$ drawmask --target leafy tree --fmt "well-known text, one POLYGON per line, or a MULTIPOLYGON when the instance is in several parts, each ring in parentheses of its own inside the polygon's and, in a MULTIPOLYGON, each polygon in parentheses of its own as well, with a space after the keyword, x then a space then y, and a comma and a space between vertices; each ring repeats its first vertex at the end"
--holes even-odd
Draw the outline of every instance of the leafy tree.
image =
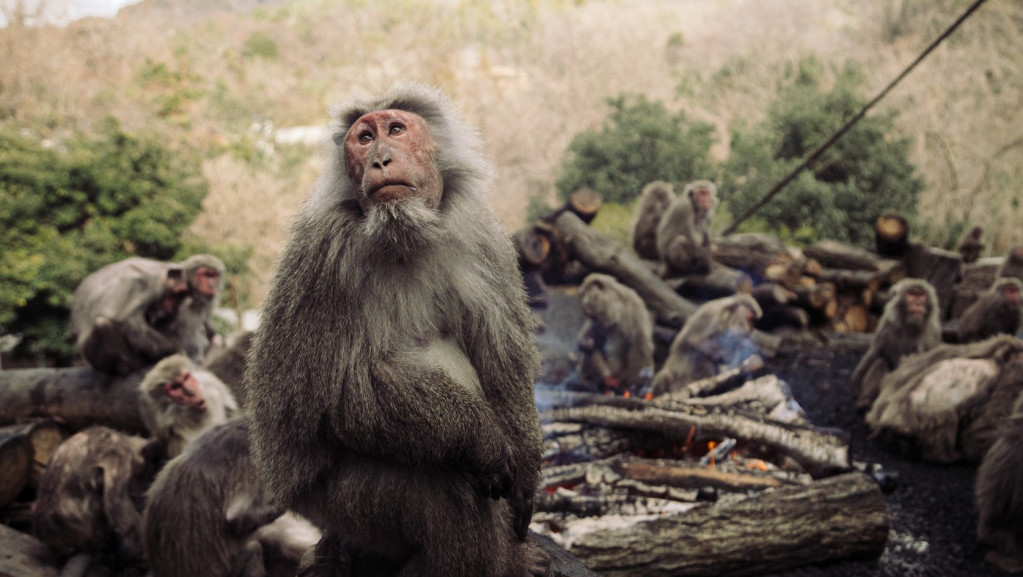
POLYGON ((709 150, 713 140, 713 125, 706 123, 689 121, 683 112, 671 113, 660 101, 651 101, 642 95, 622 96, 607 100, 612 110, 599 130, 589 130, 577 134, 568 146, 556 185, 559 194, 563 199, 579 188, 588 187, 601 193, 605 201, 627 204, 638 195, 644 186, 655 179, 672 182, 679 188, 690 180, 709 177, 709 150))
MULTIPOLYGON (((873 223, 881 213, 892 211, 912 219, 917 213, 918 195, 923 186, 909 160, 910 140, 893 136, 895 112, 865 116, 803 173, 756 213, 761 223, 768 222, 775 231, 814 228, 817 237, 843 241, 866 247, 873 246, 873 223)), ((741 215, 798 165, 804 157, 821 144, 862 108, 866 101, 856 94, 863 81, 859 71, 852 64, 837 72, 833 87, 825 92, 822 88, 822 69, 816 59, 806 58, 788 73, 776 99, 769 108, 766 120, 747 131, 742 125, 732 129, 731 155, 721 168, 719 189, 732 214, 741 215)))
POLYGON ((58 148, 46 148, 40 142, 0 129, 0 246, 0 325, 7 332, 24 334, 18 353, 35 359, 51 358, 62 364, 70 360, 73 350, 68 333, 68 309, 74 289, 87 274, 106 264, 134 255, 164 260, 175 258, 182 246, 181 235, 198 214, 208 189, 196 157, 180 151, 172 151, 154 137, 137 137, 126 134, 114 120, 107 121, 96 136, 75 136, 58 148))

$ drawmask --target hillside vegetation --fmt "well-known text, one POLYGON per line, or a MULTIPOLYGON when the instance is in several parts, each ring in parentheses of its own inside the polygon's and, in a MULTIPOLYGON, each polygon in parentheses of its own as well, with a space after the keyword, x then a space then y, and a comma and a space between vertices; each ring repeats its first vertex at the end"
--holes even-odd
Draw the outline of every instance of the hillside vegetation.
MULTIPOLYGON (((250 249, 252 274, 239 293, 243 304, 258 307, 291 218, 309 192, 323 162, 319 147, 275 142, 274 135, 294 126, 326 127, 330 106, 350 96, 377 93, 398 80, 418 80, 443 87, 461 107, 469 123, 479 128, 496 170, 495 208, 509 230, 522 225, 530 197, 553 199, 564 150, 577 132, 599 126, 611 110, 607 101, 624 93, 645 95, 714 128, 712 154, 720 162, 731 154, 729 127, 763 120, 786 69, 810 55, 837 70, 850 61, 861 65, 865 98, 872 97, 967 7, 962 0, 866 0, 854 3, 813 0, 387 0, 300 0, 280 1, 147 0, 122 10, 115 19, 88 19, 63 27, 10 27, 0 30, 0 126, 57 146, 77 132, 93 132, 112 115, 127 133, 155 134, 171 148, 199 152, 209 188, 201 214, 187 232, 193 245, 250 249)), ((966 224, 982 225, 992 255, 1023 241, 1020 200, 1023 176, 1023 4, 1013 0, 991 0, 878 107, 878 113, 898 112, 895 129, 912 144, 910 157, 923 181, 916 236, 947 247, 966 224)))

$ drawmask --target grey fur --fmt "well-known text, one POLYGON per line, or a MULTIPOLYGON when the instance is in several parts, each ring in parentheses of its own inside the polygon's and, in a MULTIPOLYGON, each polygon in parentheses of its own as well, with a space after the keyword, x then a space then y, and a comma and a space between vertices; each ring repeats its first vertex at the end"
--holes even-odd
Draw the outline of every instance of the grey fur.
POLYGON ((1023 283, 1017 277, 998 277, 988 290, 981 294, 977 300, 965 310, 960 318, 959 331, 959 341, 965 343, 980 341, 997 334, 1007 334, 1014 335, 1020 328, 1023 317, 1023 309, 1020 302, 1014 303, 1008 302, 1002 293, 1004 287, 1015 286, 1023 298, 1023 283))
POLYGON ((942 330, 939 313, 940 308, 934 287, 927 281, 920 279, 903 279, 890 288, 891 296, 872 336, 870 346, 855 368, 850 378, 850 385, 857 409, 868 409, 878 396, 882 379, 897 367, 904 356, 927 351, 942 343, 942 330), (905 309, 905 291, 910 288, 919 288, 926 291, 929 309, 922 323, 907 323, 905 309))
POLYGON ((601 387, 605 386, 604 377, 618 378, 623 389, 641 388, 649 384, 654 369, 653 317, 637 293, 606 274, 593 273, 587 276, 580 288, 581 307, 586 319, 578 338, 579 347, 582 352, 579 364, 580 379, 586 384, 601 387))
POLYGON ((652 260, 660 260, 660 255, 657 245, 657 231, 662 218, 675 198, 675 194, 671 183, 664 181, 654 181, 647 184, 641 192, 635 211, 632 226, 633 248, 640 257, 652 260))
POLYGON ((710 226, 718 202, 716 186, 711 181, 701 180, 689 183, 678 197, 671 204, 659 223, 656 235, 658 252, 664 264, 663 276, 694 274, 706 274, 710 268, 712 243, 710 226), (693 204, 692 193, 698 188, 705 188, 711 190, 711 207, 707 210, 703 210, 693 204))
POLYGON ((356 553, 389 557, 405 563, 399 575, 493 576, 529 575, 529 554, 523 542, 539 477, 541 434, 532 388, 540 362, 531 334, 533 324, 511 242, 488 206, 489 174, 473 133, 463 126, 439 91, 406 83, 377 99, 352 102, 336 111, 335 143, 323 178, 293 227, 293 237, 283 252, 250 353, 246 379, 247 410, 252 416, 253 456, 274 502, 294 509, 324 530, 326 544, 337 540, 356 553), (343 151, 344 136, 354 121, 370 111, 398 108, 423 116, 437 145, 444 186, 439 211, 427 235, 405 227, 393 235, 369 225, 360 205, 361 186, 348 180, 343 151), (482 396, 466 381, 466 365, 478 376, 482 396), (442 354, 433 362, 423 362, 430 349, 442 354), (490 499, 508 493, 510 499, 490 499))
POLYGON ((1012 414, 1004 419, 998 438, 985 455, 977 471, 975 495, 976 506, 979 514, 977 536, 978 544, 992 548, 985 558, 1006 572, 1023 571, 1023 481, 1023 458, 1020 454, 1020 448, 1023 444, 1023 394, 1015 402, 1012 414))

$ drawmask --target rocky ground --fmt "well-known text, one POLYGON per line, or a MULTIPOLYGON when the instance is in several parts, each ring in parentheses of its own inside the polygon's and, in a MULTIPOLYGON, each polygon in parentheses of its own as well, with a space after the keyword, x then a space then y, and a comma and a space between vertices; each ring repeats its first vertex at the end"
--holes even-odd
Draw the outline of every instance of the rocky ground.
POLYGON ((861 353, 857 350, 840 350, 822 347, 800 347, 800 351, 780 354, 769 362, 772 371, 789 384, 796 398, 816 426, 841 428, 852 435, 851 447, 854 460, 880 464, 896 485, 886 495, 891 521, 891 530, 887 547, 881 558, 874 560, 849 560, 803 568, 776 574, 777 577, 950 577, 954 576, 991 577, 1006 575, 983 561, 983 551, 973 544, 977 521, 973 498, 975 465, 938 465, 908 458, 878 442, 868 439, 869 430, 855 410, 847 385, 849 376, 861 353))

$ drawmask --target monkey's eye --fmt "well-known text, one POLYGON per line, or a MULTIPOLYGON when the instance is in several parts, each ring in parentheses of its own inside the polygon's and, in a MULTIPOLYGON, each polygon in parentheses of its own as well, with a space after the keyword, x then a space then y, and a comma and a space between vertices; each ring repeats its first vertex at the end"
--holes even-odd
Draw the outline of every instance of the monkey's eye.
POLYGON ((369 131, 364 131, 359 135, 358 139, 360 143, 367 143, 373 141, 373 134, 369 131))
POLYGON ((405 126, 399 123, 395 123, 390 125, 389 130, 389 135, 395 135, 400 133, 404 131, 405 126))

